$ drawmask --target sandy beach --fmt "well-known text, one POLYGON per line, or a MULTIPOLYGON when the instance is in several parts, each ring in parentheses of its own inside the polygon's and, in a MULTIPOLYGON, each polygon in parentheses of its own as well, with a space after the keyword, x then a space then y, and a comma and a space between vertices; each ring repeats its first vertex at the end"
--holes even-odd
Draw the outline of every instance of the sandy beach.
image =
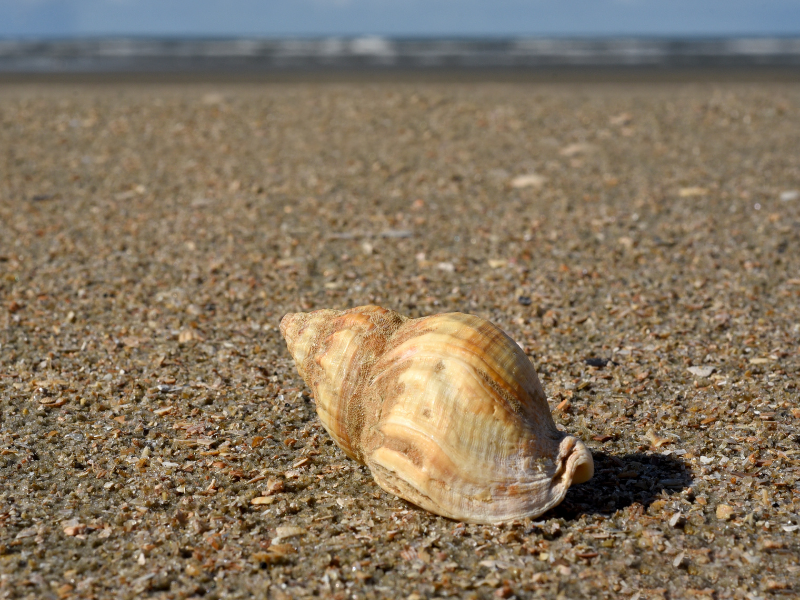
POLYGON ((737 81, 662 80, 481 82, 475 81, 92 83, 7 82, 0 87, 0 598, 408 598, 785 598, 800 593, 800 152, 800 83, 741 79, 737 81), (318 422, 313 396, 298 374, 277 327, 284 313, 377 304, 413 317, 455 311, 477 314, 498 324, 531 357, 558 424, 593 450, 595 478, 570 490, 561 506, 539 517, 499 526, 463 524, 430 514, 379 489, 367 468, 346 457, 318 422))

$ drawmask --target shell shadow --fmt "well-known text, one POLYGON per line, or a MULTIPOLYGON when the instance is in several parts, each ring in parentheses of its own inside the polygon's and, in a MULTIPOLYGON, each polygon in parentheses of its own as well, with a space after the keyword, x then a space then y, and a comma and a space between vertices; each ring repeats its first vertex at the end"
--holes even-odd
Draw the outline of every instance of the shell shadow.
POLYGON ((576 519, 583 515, 600 514, 608 514, 637 503, 646 508, 664 492, 668 495, 680 492, 691 485, 693 480, 689 466, 679 458, 657 454, 635 453, 616 455, 596 450, 592 452, 595 468, 594 476, 588 482, 571 487, 562 503, 546 513, 541 518, 562 518, 569 521, 576 519))

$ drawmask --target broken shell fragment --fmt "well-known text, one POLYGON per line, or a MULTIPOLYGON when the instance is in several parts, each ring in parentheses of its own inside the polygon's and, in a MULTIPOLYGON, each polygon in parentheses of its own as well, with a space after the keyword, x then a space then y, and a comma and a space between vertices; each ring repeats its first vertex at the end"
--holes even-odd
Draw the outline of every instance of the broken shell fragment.
POLYGON ((560 503, 571 484, 588 481, 593 475, 592 456, 582 442, 557 430, 533 365, 519 346, 498 327, 476 316, 452 312, 412 320, 379 306, 365 306, 343 311, 324 310, 286 315, 279 325, 300 374, 314 393, 318 415, 327 431, 348 456, 368 466, 381 488, 432 512, 457 520, 479 523, 496 523, 537 516, 560 503))

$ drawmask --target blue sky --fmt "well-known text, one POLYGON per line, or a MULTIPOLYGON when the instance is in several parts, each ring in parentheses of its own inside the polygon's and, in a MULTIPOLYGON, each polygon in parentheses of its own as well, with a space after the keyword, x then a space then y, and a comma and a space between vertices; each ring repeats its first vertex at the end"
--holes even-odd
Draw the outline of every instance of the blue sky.
POLYGON ((376 34, 393 36, 636 35, 800 35, 800 0, 284 0, 0 0, 0 38, 121 35, 236 36, 324 36, 376 34))

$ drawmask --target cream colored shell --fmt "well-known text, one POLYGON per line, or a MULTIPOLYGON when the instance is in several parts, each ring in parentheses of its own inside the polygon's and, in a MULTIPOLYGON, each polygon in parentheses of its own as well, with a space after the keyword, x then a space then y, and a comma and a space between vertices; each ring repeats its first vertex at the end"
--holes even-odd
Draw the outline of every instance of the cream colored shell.
POLYGON ((321 423, 347 455, 369 467, 376 482, 385 490, 437 514, 466 522, 495 523, 539 515, 561 502, 571 484, 585 482, 594 474, 591 454, 580 441, 557 430, 533 365, 517 344, 495 325, 478 317, 456 312, 409 320, 393 311, 373 305, 342 311, 326 310, 285 315, 280 327, 300 374, 313 391, 321 423))

